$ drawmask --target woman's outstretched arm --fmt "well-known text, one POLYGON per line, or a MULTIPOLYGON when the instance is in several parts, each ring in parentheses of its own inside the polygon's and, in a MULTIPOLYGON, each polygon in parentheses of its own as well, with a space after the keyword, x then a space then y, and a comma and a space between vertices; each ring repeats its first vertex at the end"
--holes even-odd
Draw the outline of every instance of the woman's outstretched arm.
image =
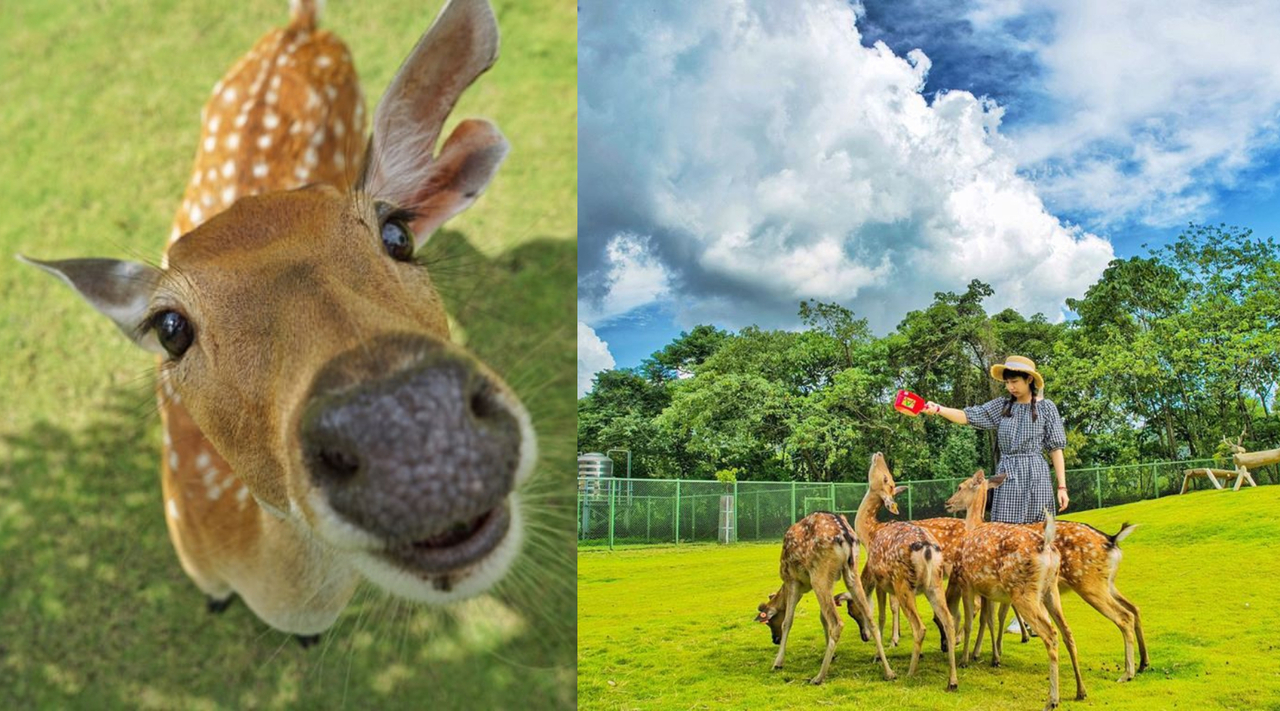
POLYGON ((928 400, 922 413, 934 415, 938 415, 954 423, 963 425, 969 422, 968 418, 964 410, 945 407, 928 400))

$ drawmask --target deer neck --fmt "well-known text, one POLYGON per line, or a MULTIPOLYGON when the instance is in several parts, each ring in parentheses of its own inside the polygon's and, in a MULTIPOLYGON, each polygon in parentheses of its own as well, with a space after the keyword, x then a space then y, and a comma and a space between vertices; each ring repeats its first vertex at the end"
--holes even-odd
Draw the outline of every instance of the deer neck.
POLYGON ((859 507, 855 519, 855 532, 864 545, 868 545, 881 525, 877 520, 877 514, 882 505, 880 497, 869 487, 859 507))
POLYGON ((979 487, 977 491, 969 503, 966 511, 965 522, 966 529, 971 530, 978 527, 984 523, 984 512, 987 495, 988 487, 984 485, 979 487))

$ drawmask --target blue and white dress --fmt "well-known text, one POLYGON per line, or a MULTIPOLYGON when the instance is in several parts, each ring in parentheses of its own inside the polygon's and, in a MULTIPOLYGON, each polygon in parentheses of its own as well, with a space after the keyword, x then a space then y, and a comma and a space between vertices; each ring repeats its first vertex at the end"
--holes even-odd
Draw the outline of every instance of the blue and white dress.
POLYGON ((1001 397, 978 406, 963 408, 969 424, 980 429, 998 431, 999 458, 996 473, 1005 473, 1007 477, 1004 483, 994 490, 990 521, 1011 523, 1032 523, 1044 520, 1044 508, 1056 512, 1055 487, 1052 473, 1044 453, 1066 448, 1066 437, 1062 421, 1055 404, 1046 399, 1028 404, 1014 403, 1009 418, 1003 415, 1009 398, 1001 397), (1036 422, 1031 421, 1032 407, 1037 409, 1036 422))

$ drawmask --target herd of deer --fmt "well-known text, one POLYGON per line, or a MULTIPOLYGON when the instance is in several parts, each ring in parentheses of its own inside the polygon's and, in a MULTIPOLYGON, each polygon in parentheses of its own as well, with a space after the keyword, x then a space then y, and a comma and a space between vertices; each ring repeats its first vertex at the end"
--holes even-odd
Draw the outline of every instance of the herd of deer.
POLYGON ((915 605, 916 594, 923 593, 931 606, 950 662, 947 690, 957 689, 956 668, 978 658, 984 629, 992 634, 992 667, 1000 664, 1004 619, 1009 605, 1044 643, 1050 664, 1048 710, 1058 706, 1058 632, 1065 643, 1075 674, 1078 699, 1086 698, 1073 636, 1061 610, 1060 590, 1072 590, 1119 628, 1123 637, 1125 673, 1118 681, 1127 681, 1150 666, 1138 608, 1115 588, 1115 577, 1121 557, 1120 543, 1135 527, 1127 523, 1113 536, 1083 524, 1055 520, 1049 511, 1044 523, 1021 525, 983 521, 987 492, 1004 482, 1003 474, 987 479, 982 469, 963 482, 945 504, 951 513, 965 512, 965 519, 946 518, 880 523, 876 515, 882 507, 897 515, 896 497, 907 487, 897 486, 882 454, 873 455, 868 475, 868 487, 851 528, 843 515, 818 511, 791 526, 785 535, 780 568, 782 587, 758 607, 757 621, 768 624, 779 650, 772 667, 781 668, 797 602, 810 589, 818 597, 827 644, 821 669, 810 683, 821 684, 826 676, 843 626, 836 609, 841 602, 860 628, 863 641, 873 640, 886 679, 896 678, 886 659, 882 639, 886 594, 906 616, 912 629, 913 647, 908 674, 915 674, 925 632, 915 605), (963 639, 957 664, 955 643, 961 601, 963 605, 963 639), (977 638, 970 648, 971 625, 979 598, 981 610, 977 638), (874 590, 879 598, 879 623, 873 623, 869 595, 874 590), (860 544, 866 547, 866 563, 858 577, 856 567, 860 544), (836 580, 843 579, 849 592, 833 593, 836 580), (998 625, 994 622, 994 603, 1002 604, 998 625), (1135 640, 1140 660, 1135 669, 1135 640), (949 579, 944 593, 942 579, 949 579))

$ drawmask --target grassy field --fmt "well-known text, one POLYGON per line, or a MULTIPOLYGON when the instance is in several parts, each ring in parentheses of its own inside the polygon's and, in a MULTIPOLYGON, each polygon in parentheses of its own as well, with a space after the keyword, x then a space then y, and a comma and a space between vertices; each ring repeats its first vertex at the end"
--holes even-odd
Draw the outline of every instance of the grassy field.
MULTIPOLYGON (((446 611, 417 610, 365 589, 318 647, 307 650, 266 627, 239 603, 217 618, 205 613, 203 597, 182 573, 165 534, 158 478, 159 424, 153 401, 153 358, 134 348, 65 287, 11 258, 16 252, 44 258, 97 256, 158 260, 195 154, 200 109, 215 81, 260 35, 287 19, 287 0, 128 1, 105 3, 0 3, 0 221, 0 661, 0 708, 444 708, 572 706, 575 698, 572 497, 571 466, 574 413, 572 401, 576 256, 576 12, 569 2, 494 2, 503 36, 502 59, 461 101, 451 121, 474 114, 497 121, 513 150, 485 196, 432 240, 438 285, 473 349, 506 376, 532 409, 541 438, 539 536, 499 594, 446 611)), ((400 63, 442 2, 332 0, 322 23, 350 45, 371 110, 400 63)))
MULTIPOLYGON (((945 693, 946 659, 937 649, 937 631, 928 625, 925 652, 917 676, 885 683, 872 659, 873 645, 859 641, 856 626, 849 619, 827 682, 818 688, 805 683, 820 667, 823 637, 815 599, 810 594, 800 604, 783 671, 770 671, 775 650, 766 628, 752 621, 758 603, 777 587, 778 545, 743 544, 727 547, 704 545, 580 553, 578 561, 579 626, 578 687, 580 708, 740 708, 1041 709, 1047 692, 1046 656, 1038 639, 1024 646, 1007 637, 1002 668, 990 669, 985 660, 960 671, 959 693, 945 693)), ((1114 533, 1125 520, 1142 524, 1126 541, 1117 586, 1141 608, 1153 667, 1128 684, 1115 684, 1122 668, 1122 645, 1119 630, 1072 594, 1064 595, 1065 612, 1076 636, 1088 697, 1077 703, 1065 648, 1062 652, 1063 709, 1280 709, 1280 606, 1280 558, 1275 551, 1280 532, 1280 486, 1232 492, 1202 492, 1066 516, 1114 533)), ((889 652, 891 666, 903 676, 910 656, 910 641, 889 652)))

